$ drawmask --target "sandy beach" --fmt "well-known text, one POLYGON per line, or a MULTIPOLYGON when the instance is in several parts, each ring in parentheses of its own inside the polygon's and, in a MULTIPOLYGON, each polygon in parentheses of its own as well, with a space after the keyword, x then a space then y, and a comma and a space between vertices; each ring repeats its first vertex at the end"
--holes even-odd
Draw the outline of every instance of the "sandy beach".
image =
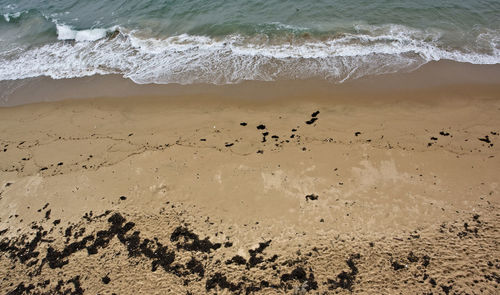
POLYGON ((111 76, 66 80, 39 79, 27 82, 4 98, 0 114, 0 288, 2 294, 251 294, 498 294, 500 279, 500 201, 500 86, 498 65, 486 68, 449 64, 447 72, 432 63, 411 74, 396 74, 337 85, 319 81, 252 82, 222 86, 142 86, 111 76))

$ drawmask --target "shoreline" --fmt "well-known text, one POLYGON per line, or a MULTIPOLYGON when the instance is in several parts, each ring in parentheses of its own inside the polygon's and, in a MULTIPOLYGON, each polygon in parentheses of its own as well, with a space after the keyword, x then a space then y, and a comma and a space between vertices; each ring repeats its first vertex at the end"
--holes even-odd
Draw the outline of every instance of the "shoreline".
POLYGON ((195 85, 139 85, 115 76, 65 80, 36 79, 19 88, 8 100, 31 103, 0 108, 0 242, 0 289, 15 295, 22 292, 90 294, 189 294, 212 293, 316 294, 432 293, 445 294, 481 292, 494 295, 499 288, 500 186, 500 95, 499 66, 485 67, 438 62, 411 74, 384 76, 334 85, 319 81, 250 82, 225 86, 195 85), (39 102, 50 97, 57 101, 39 102))
POLYGON ((322 80, 254 81, 244 81, 238 84, 219 85, 205 84, 190 84, 186 85, 174 84, 138 84, 117 75, 95 76, 80 78, 55 80, 45 77, 16 81, 0 81, 1 96, 0 107, 8 107, 25 104, 87 98, 112 98, 143 97, 168 99, 172 100, 197 97, 215 99, 229 103, 266 103, 280 100, 285 101, 307 97, 309 101, 329 101, 345 103, 370 103, 382 100, 391 100, 395 101, 408 99, 423 101, 429 96, 443 97, 451 95, 465 97, 496 96, 500 89, 500 65, 476 65, 446 61, 429 63, 412 72, 370 76, 337 84, 322 80))

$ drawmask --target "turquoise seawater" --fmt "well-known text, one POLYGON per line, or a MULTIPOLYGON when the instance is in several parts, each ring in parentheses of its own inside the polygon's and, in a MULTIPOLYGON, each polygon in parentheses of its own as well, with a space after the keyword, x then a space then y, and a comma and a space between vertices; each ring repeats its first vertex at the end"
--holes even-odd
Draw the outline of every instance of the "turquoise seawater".
POLYGON ((299 1, 259 0, 144 0, 140 1, 96 0, 79 1, 71 0, 38 1, 18 0, 0 0, 0 71, 0 80, 11 80, 43 76, 49 76, 56 79, 103 74, 119 74, 138 83, 235 83, 244 80, 266 80, 319 78, 339 82, 362 76, 413 70, 430 61, 449 60, 479 64, 500 64, 500 0, 413 0, 374 0, 332 0, 299 1))

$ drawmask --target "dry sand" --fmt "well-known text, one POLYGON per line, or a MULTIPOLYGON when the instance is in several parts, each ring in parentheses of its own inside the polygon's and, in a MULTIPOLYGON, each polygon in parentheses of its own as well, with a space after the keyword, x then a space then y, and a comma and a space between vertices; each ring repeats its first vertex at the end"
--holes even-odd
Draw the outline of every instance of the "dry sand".
POLYGON ((59 294, 201 294, 205 293, 320 294, 342 293, 371 294, 498 294, 500 279, 499 215, 500 153, 500 86, 475 85, 464 88, 432 88, 389 95, 347 99, 343 94, 328 93, 309 98, 257 102, 220 100, 215 96, 186 96, 168 100, 156 97, 103 98, 34 104, 0 109, 0 289, 2 294, 59 294))

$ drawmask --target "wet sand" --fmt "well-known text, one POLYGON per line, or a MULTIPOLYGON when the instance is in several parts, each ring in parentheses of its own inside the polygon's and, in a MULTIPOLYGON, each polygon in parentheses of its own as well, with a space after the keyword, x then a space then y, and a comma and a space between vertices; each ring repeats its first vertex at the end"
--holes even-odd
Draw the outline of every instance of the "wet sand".
MULTIPOLYGON (((474 81, 475 76, 466 81, 416 84, 397 84, 398 77, 378 79, 396 86, 376 88, 374 80, 340 87, 317 82, 249 83, 227 87, 202 88, 187 94, 159 86, 147 95, 136 96, 131 89, 115 97, 85 98, 0 108, 0 289, 3 294, 61 294, 202 294, 206 293, 319 294, 351 293, 362 294, 497 294, 500 281, 499 187, 500 83, 474 81)), ((85 84, 96 95, 103 81, 66 81, 66 87, 85 84)), ((32 88, 34 95, 51 91, 32 88)), ((424 70, 410 75, 430 76, 424 70)), ((106 77, 108 83, 117 77, 106 77)))

